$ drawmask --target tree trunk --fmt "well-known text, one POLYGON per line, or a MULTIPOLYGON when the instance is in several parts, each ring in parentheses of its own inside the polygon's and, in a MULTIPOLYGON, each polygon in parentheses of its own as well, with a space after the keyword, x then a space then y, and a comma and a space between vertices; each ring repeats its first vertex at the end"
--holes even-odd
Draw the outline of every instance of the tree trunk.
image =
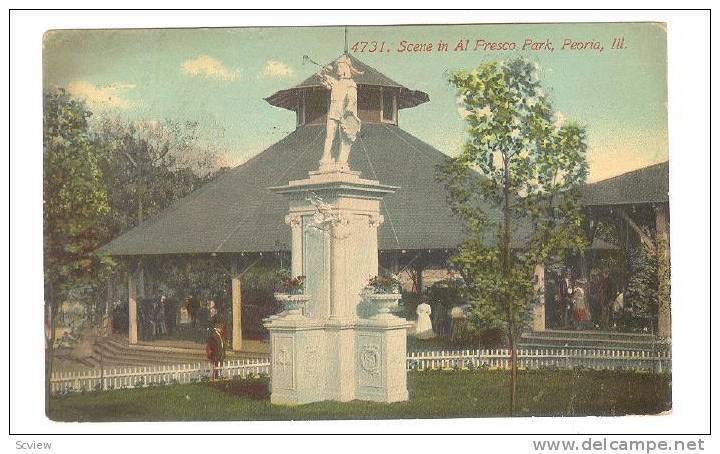
POLYGON ((509 339, 510 349, 510 362, 511 360, 510 369, 510 415, 515 417, 517 405, 517 341, 514 334, 510 333, 509 339))
MULTIPOLYGON (((506 157, 504 160, 503 189, 503 214, 501 240, 501 261, 503 277, 507 287, 510 278, 511 270, 510 207, 510 188, 509 163, 506 157)), ((516 350, 517 352, 515 333, 516 329, 512 304, 512 296, 508 287, 504 288, 504 303, 506 307, 507 313, 508 341, 509 339, 511 357, 510 380, 510 412, 511 416, 515 416, 517 395, 516 390, 517 373, 516 350)))
POLYGON ((56 328, 57 310, 58 306, 53 284, 49 282, 46 297, 46 317, 45 321, 46 325, 45 342, 45 408, 46 416, 50 417, 51 378, 52 374, 54 350, 54 346, 56 334, 56 328))
POLYGON ((51 385, 50 381, 52 373, 52 352, 54 340, 47 337, 46 336, 45 357, 45 413, 48 418, 50 418, 50 407, 51 385))

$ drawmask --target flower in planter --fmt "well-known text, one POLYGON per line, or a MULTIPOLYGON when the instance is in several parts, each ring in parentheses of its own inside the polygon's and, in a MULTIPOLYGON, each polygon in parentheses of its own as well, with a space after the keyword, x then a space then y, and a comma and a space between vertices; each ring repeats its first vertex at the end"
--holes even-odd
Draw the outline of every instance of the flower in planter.
POLYGON ((287 276, 283 276, 280 281, 280 285, 277 292, 292 295, 298 295, 304 293, 305 280, 305 276, 298 276, 294 277, 287 276))
POLYGON ((366 287, 366 289, 373 293, 400 293, 401 281, 394 275, 377 275, 370 278, 366 287))

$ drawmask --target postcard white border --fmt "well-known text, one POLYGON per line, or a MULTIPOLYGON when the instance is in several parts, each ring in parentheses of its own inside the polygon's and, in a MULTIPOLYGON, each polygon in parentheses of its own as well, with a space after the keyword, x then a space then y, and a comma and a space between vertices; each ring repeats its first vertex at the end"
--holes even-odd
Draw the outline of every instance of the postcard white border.
MULTIPOLYGON (((709 124, 709 21, 705 12, 619 12, 603 11, 581 12, 546 11, 400 12, 213 12, 199 11, 177 12, 103 12, 77 11, 33 13, 28 11, 12 13, 11 117, 12 121, 11 168, 3 162, 3 175, 10 176, 12 210, 10 243, 12 279, 12 320, 0 313, 3 334, 12 329, 12 386, 11 431, 15 433, 243 433, 508 433, 695 433, 709 431, 709 365, 707 361, 710 342, 708 311, 710 301, 709 124), (42 280, 42 223, 41 62, 42 32, 52 28, 171 27, 261 25, 283 25, 524 22, 583 22, 636 21, 668 22, 669 102, 669 135, 670 147, 673 331, 673 409, 671 415, 606 418, 549 418, 291 422, 157 423, 63 424, 46 420, 43 407, 42 280)), ((373 449, 374 442, 365 439, 357 443, 344 441, 349 451, 373 449)), ((449 450, 454 441, 423 442, 424 450, 449 450)), ((185 448, 209 449, 206 441, 173 440, 185 448)), ((121 452, 113 447, 113 439, 97 440, 110 452, 121 452)), ((3 288, 7 288, 7 260, 1 264, 3 288)), ((504 441, 496 437, 491 443, 496 446, 507 446, 511 437, 504 441)), ((285 439, 270 450, 286 445, 291 450, 294 442, 285 439)), ((234 438, 223 450, 237 443, 242 451, 244 443, 234 438)), ((89 440, 72 439, 78 450, 89 440)), ((3 367, 7 367, 7 349, 2 347, 3 367)), ((7 110, 3 110, 3 129, 7 131, 7 110)), ((122 439, 122 452, 127 452, 129 440, 122 439)), ((7 188, 3 184, 3 204, 7 200, 7 188)), ((7 233, 7 222, 2 222, 2 230, 7 233)))

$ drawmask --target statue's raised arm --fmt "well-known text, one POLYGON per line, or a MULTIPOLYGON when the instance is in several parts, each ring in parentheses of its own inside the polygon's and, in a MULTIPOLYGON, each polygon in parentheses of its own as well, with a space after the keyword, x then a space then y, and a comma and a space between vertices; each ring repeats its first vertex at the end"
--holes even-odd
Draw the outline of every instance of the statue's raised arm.
POLYGON ((317 76, 318 76, 322 85, 331 90, 335 84, 338 80, 331 75, 332 67, 330 66, 326 66, 317 72, 317 76))

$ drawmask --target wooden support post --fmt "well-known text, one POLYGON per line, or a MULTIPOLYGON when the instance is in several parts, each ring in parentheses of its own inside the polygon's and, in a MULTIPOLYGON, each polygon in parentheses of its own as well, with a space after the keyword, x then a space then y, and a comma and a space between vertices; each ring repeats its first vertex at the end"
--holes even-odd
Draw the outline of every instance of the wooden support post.
POLYGON ((671 295, 670 280, 670 248, 669 225, 668 206, 665 204, 661 204, 655 207, 658 256, 658 317, 658 336, 664 338, 671 338, 671 303, 670 299, 671 295))
POLYGON ((654 247, 652 239, 646 234, 624 210, 620 208, 615 208, 621 217, 638 235, 643 243, 650 248, 654 247))
POLYGON ((140 261, 138 264, 137 273, 137 293, 140 298, 146 298, 146 275, 144 267, 144 262, 140 261))
POLYGON ((424 283, 423 282, 423 274, 425 267, 425 263, 421 263, 414 266, 416 279, 416 288, 417 294, 421 295, 423 292, 424 283))
POLYGON ((399 257, 399 252, 397 251, 391 251, 390 253, 392 254, 391 261, 391 270, 392 274, 397 275, 400 271, 401 269, 399 257))
POLYGON ((535 266, 533 280, 533 286, 535 294, 535 300, 533 308, 532 331, 537 332, 545 331, 545 314, 546 310, 545 287, 544 283, 545 277, 545 268, 543 264, 536 264, 535 266))
POLYGON ((242 315, 241 276, 238 265, 235 259, 232 264, 232 287, 231 291, 232 303, 232 351, 241 351, 242 347, 242 315))
POLYGON ((134 272, 136 272, 131 268, 128 272, 128 340, 129 344, 138 344, 137 312, 137 290, 134 272))

